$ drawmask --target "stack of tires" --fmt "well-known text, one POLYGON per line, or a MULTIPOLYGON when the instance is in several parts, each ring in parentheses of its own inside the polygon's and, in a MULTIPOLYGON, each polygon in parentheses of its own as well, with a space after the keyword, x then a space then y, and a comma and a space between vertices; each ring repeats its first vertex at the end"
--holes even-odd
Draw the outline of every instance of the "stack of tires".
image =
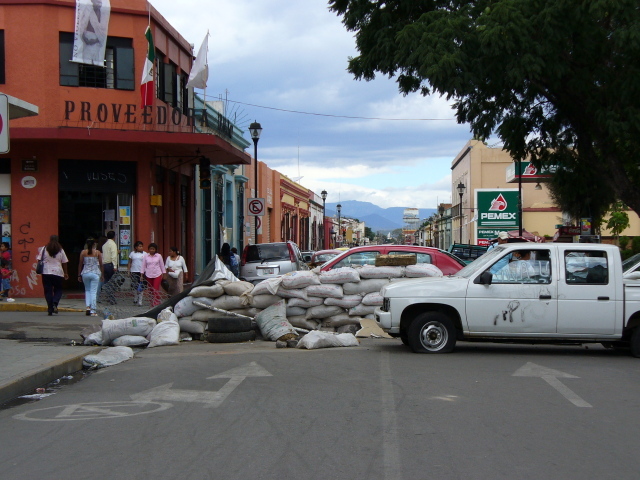
POLYGON ((230 316, 224 317, 212 318, 208 320, 208 333, 206 338, 209 343, 234 343, 252 341, 256 340, 256 333, 253 329, 251 319, 247 318, 230 316))

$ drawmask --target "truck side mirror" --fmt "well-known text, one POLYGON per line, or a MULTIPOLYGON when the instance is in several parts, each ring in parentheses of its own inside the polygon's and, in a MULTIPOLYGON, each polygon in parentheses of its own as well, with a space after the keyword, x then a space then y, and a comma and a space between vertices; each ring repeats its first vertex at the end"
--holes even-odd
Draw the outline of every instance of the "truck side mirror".
POLYGON ((492 279, 493 275, 489 270, 485 271, 477 277, 475 278, 474 283, 477 284, 491 285, 492 283, 492 279))

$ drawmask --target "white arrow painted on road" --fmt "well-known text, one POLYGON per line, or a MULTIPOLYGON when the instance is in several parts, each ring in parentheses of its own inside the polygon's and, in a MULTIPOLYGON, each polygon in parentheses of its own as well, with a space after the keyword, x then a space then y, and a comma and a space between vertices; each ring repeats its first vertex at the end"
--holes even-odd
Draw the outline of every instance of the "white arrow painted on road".
POLYGON ((559 392, 568 400, 576 406, 589 408, 593 407, 589 403, 585 401, 574 392, 561 382, 557 378, 579 378, 579 377, 556 370, 540 366, 533 363, 529 362, 514 373, 513 376, 530 377, 540 377, 559 392))
POLYGON ((219 391, 207 391, 191 390, 171 389, 173 383, 169 383, 132 395, 131 398, 136 401, 142 402, 159 401, 157 400, 170 401, 175 401, 197 403, 204 403, 206 408, 217 408, 233 391, 247 377, 256 377, 273 376, 255 362, 251 362, 250 364, 232 369, 222 373, 207 378, 209 379, 224 378, 229 378, 229 380, 219 391))

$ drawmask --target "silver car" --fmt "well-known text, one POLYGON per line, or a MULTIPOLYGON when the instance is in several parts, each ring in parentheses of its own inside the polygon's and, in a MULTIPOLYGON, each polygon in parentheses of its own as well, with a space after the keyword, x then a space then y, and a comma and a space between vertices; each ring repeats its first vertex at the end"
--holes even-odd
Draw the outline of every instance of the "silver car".
POLYGON ((308 270, 308 267, 304 261, 297 245, 290 241, 285 242, 280 242, 249 245, 245 246, 241 259, 240 274, 240 279, 256 284, 267 279, 277 277, 293 271, 308 270))

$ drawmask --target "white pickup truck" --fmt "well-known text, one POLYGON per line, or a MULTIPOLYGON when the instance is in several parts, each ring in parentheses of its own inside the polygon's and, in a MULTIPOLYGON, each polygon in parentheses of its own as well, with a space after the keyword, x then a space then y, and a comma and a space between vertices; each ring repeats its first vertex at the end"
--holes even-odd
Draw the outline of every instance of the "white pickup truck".
POLYGON ((622 264, 618 246, 601 244, 509 243, 494 248, 455 274, 447 277, 418 279, 392 283, 382 289, 383 306, 376 309, 375 315, 380 327, 393 336, 397 336, 416 353, 441 353, 453 351, 456 340, 535 343, 600 343, 612 347, 630 347, 632 355, 640 358, 640 258, 633 258, 622 264))

